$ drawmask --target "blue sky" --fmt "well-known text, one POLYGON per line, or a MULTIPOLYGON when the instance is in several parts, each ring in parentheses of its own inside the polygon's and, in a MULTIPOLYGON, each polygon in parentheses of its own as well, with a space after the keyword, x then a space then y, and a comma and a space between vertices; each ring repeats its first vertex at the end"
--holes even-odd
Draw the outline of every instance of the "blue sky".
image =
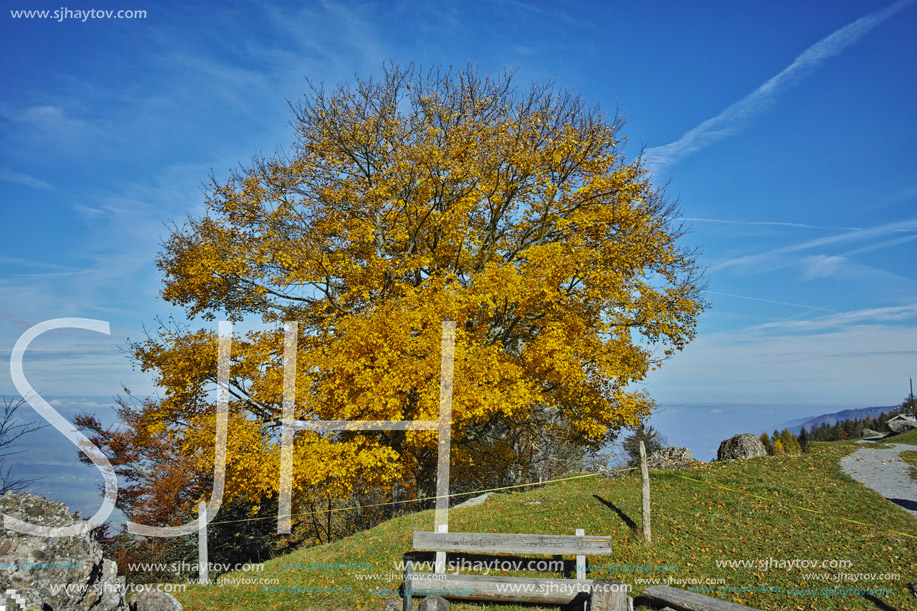
MULTIPOLYGON (((587 2, 199 3, 126 0, 64 7, 147 10, 144 19, 14 19, 8 9, 61 9, 61 2, 13 0, 0 15, 0 139, 0 203, 4 228, 0 251, 0 352, 6 362, 17 337, 37 322, 65 316, 109 320, 112 335, 61 330, 37 339, 25 358, 25 372, 35 389, 47 396, 113 397, 126 383, 140 396, 154 391, 147 377, 133 369, 119 348, 161 316, 180 313, 161 300, 155 257, 169 223, 203 211, 201 186, 211 170, 219 177, 257 153, 269 154, 292 143, 287 103, 306 92, 304 76, 330 84, 380 72, 383 60, 461 66, 471 61, 490 71, 515 65, 520 83, 555 79, 612 112, 618 106, 627 118, 628 154, 635 157, 643 147, 658 182, 667 182, 693 228, 685 243, 699 246, 708 269, 710 310, 702 318, 697 341, 647 380, 647 387, 661 403, 850 407, 893 404, 905 398, 908 376, 917 374, 917 125, 914 108, 917 101, 917 2, 587 2)), ((0 370, 0 393, 15 394, 6 363, 0 370)))

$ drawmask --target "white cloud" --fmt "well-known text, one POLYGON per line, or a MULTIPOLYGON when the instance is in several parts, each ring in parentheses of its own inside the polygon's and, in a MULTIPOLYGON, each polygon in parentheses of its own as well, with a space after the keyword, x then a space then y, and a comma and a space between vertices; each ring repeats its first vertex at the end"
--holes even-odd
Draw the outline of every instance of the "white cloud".
POLYGON ((871 252, 900 245, 917 239, 917 234, 913 234, 898 238, 872 244, 852 250, 843 253, 843 256, 848 257, 855 255, 871 252))
POLYGON ((44 127, 54 127, 66 121, 64 112, 61 108, 52 106, 34 106, 28 108, 20 114, 20 120, 44 127))
POLYGON ((847 268, 850 262, 844 257, 836 256, 816 255, 818 256, 808 257, 802 260, 801 264, 803 268, 803 278, 808 279, 830 278, 838 276, 847 268))
POLYGON ((51 190, 55 187, 44 181, 6 167, 0 167, 0 181, 23 185, 38 189, 47 190, 51 190))
POLYGON ((876 281, 899 283, 899 287, 914 286, 914 280, 885 270, 851 261, 847 256, 818 255, 801 259, 798 264, 804 280, 835 279, 843 282, 849 288, 852 281, 856 280, 869 282, 876 281))
POLYGON ((63 107, 50 105, 38 105, 14 110, 0 109, 0 116, 13 123, 34 128, 44 132, 61 134, 61 132, 81 132, 89 126, 85 121, 69 116, 63 107))
POLYGON ((717 271, 730 268, 742 268, 748 271, 769 271, 796 265, 797 259, 783 256, 816 248, 849 242, 872 240, 896 233, 917 231, 917 219, 907 219, 868 228, 858 229, 835 235, 810 240, 787 246, 776 248, 760 253, 735 257, 712 265, 710 271, 717 271))
POLYGON ((877 324, 908 321, 913 319, 917 323, 917 304, 905 304, 907 305, 872 308, 866 308, 822 316, 807 320, 784 321, 767 323, 750 328, 753 330, 779 330, 784 332, 797 331, 819 331, 842 328, 865 323, 877 324))

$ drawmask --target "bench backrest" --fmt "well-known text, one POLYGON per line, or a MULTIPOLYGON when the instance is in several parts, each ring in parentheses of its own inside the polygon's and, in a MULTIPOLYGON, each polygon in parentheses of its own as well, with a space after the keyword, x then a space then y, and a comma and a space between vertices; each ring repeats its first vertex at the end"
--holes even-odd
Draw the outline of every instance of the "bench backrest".
POLYGON ((500 533, 439 533, 414 531, 413 548, 419 551, 452 552, 467 552, 556 555, 610 555, 612 551, 612 541, 610 536, 510 534, 500 533))

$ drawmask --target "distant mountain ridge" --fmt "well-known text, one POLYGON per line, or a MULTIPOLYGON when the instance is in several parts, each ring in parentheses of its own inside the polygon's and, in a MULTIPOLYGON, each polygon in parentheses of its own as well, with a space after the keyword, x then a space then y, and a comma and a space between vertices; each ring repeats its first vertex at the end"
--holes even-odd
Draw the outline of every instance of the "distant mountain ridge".
POLYGON ((898 410, 900 406, 896 405, 888 406, 868 407, 843 410, 838 412, 807 418, 792 420, 779 425, 778 429, 788 428, 792 433, 797 434, 804 428, 809 431, 824 424, 831 426, 841 421, 848 420, 863 420, 868 417, 876 417, 880 415, 884 412, 889 412, 898 410))

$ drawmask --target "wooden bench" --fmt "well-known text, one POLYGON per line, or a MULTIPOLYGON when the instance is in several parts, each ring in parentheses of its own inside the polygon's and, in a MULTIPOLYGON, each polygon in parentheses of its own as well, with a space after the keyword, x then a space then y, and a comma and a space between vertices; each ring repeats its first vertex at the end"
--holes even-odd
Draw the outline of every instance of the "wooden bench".
MULTIPOLYGON (((404 610, 410 610, 412 594, 434 594, 449 599, 480 601, 534 603, 564 605, 574 601, 579 596, 584 600, 590 598, 597 581, 586 578, 586 555, 609 555, 612 551, 611 538, 606 536, 586 536, 581 528, 574 535, 533 535, 523 534, 414 532, 413 546, 416 551, 437 552, 435 573, 413 573, 413 562, 405 562, 404 593, 404 610), (501 577, 486 575, 460 575, 458 571, 446 573, 448 553, 506 554, 521 555, 576 556, 576 579, 501 577)), ((603 590, 609 590, 598 598, 618 601, 593 608, 626 611, 628 607, 625 586, 619 582, 601 580, 603 590), (618 583, 619 594, 614 594, 606 584, 618 583)), ((531 563, 542 564, 537 560, 525 561, 530 566, 516 566, 521 559, 515 559, 513 570, 530 570, 531 563)), ((448 562, 451 572, 456 565, 448 562)))

